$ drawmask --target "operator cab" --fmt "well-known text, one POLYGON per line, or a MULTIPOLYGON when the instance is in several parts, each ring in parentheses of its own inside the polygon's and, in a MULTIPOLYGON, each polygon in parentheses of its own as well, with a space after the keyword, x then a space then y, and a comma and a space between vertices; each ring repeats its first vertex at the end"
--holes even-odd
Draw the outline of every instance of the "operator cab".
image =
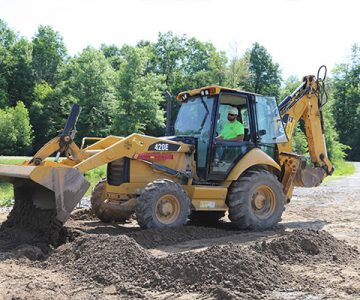
POLYGON ((250 151, 256 147, 260 148, 271 156, 275 157, 275 144, 281 142, 287 142, 282 123, 275 99, 272 97, 266 97, 251 93, 216 86, 212 86, 181 93, 176 98, 181 101, 181 106, 174 126, 175 134, 178 140, 189 138, 193 137, 196 148, 195 158, 197 165, 197 174, 200 180, 209 181, 209 180, 220 181, 224 180, 240 159, 250 151), (241 141, 220 140, 215 137, 220 135, 226 123, 229 122, 227 118, 230 108, 236 108, 238 112, 237 120, 244 126, 244 139, 241 141))

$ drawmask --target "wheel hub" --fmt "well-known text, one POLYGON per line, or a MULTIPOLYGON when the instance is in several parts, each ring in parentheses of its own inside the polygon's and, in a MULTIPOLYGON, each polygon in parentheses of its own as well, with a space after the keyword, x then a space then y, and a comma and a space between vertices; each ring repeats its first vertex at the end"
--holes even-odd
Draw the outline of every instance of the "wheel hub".
POLYGON ((162 204, 161 202, 160 209, 160 214, 163 216, 169 216, 172 212, 173 214, 173 207, 171 203, 167 202, 163 202, 162 204))
POLYGON ((178 200, 175 196, 171 195, 165 195, 159 199, 156 208, 156 215, 159 221, 165 224, 169 224, 176 220, 180 212, 180 205, 178 200))
POLYGON ((259 218, 264 219, 268 218, 274 211, 275 209, 276 200, 275 195, 271 188, 265 185, 258 186, 254 193, 252 199, 252 205, 253 211, 259 218))
POLYGON ((264 206, 266 202, 266 198, 263 194, 257 193, 254 196, 254 205, 256 209, 262 209, 264 206))

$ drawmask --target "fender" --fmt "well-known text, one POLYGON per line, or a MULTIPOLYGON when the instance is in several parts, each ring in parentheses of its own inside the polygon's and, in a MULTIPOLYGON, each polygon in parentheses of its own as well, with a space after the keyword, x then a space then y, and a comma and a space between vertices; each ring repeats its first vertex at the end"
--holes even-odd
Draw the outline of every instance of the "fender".
POLYGON ((225 181, 225 185, 229 186, 232 181, 236 180, 240 177, 243 172, 250 168, 258 165, 267 166, 280 172, 281 168, 278 163, 277 163, 267 154, 258 148, 254 148, 245 155, 236 165, 232 170, 228 176, 225 181))

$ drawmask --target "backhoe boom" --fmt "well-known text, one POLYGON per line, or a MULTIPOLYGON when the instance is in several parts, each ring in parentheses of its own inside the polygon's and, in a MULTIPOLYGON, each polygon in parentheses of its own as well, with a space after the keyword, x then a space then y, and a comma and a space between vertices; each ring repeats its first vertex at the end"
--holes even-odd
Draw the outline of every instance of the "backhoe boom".
POLYGON ((283 183, 286 188, 286 181, 288 186, 285 190, 288 191, 287 198, 290 199, 294 185, 308 187, 317 186, 323 181, 324 177, 333 173, 334 169, 332 164, 328 158, 324 133, 324 128, 320 95, 319 80, 311 75, 303 78, 303 82, 299 86, 292 94, 284 99, 279 105, 280 113, 283 121, 286 134, 289 142, 277 145, 279 156, 279 161, 285 166, 285 173, 283 183), (304 123, 307 143, 312 164, 312 167, 306 166, 306 158, 292 153, 292 146, 294 130, 301 119, 304 123), (293 176, 292 180, 288 179, 293 176))

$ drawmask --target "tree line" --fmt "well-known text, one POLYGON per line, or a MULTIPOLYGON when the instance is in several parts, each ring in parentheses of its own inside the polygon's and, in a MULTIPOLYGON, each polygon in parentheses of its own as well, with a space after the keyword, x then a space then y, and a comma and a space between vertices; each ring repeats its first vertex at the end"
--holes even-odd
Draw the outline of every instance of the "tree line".
MULTIPOLYGON (((83 108, 77 126, 77 137, 91 136, 124 135, 137 132, 158 136, 164 134, 165 122, 165 100, 163 94, 165 89, 174 95, 181 91, 192 89, 208 85, 222 85, 262 94, 275 96, 280 100, 288 94, 299 84, 299 79, 292 77, 283 82, 279 64, 275 63, 267 49, 258 43, 254 43, 243 55, 230 57, 215 48, 213 44, 170 32, 159 34, 155 42, 143 40, 132 46, 103 45, 98 49, 87 47, 75 56, 69 55, 61 35, 51 27, 41 25, 30 41, 13 31, 4 21, 0 19, 0 155, 31 155, 49 140, 58 134, 58 130, 63 127, 72 104, 77 103, 83 108)), ((330 155, 334 160, 342 160, 347 152, 350 159, 360 160, 359 144, 360 134, 355 131, 360 115, 358 78, 360 70, 360 49, 355 45, 352 50, 353 56, 348 63, 338 65, 331 80, 328 80, 328 91, 329 99, 325 109, 326 133, 330 155)), ((294 141, 294 147, 303 154, 307 151, 301 126, 298 127, 294 141)), ((178 104, 174 102, 173 115, 177 112, 178 104)))

